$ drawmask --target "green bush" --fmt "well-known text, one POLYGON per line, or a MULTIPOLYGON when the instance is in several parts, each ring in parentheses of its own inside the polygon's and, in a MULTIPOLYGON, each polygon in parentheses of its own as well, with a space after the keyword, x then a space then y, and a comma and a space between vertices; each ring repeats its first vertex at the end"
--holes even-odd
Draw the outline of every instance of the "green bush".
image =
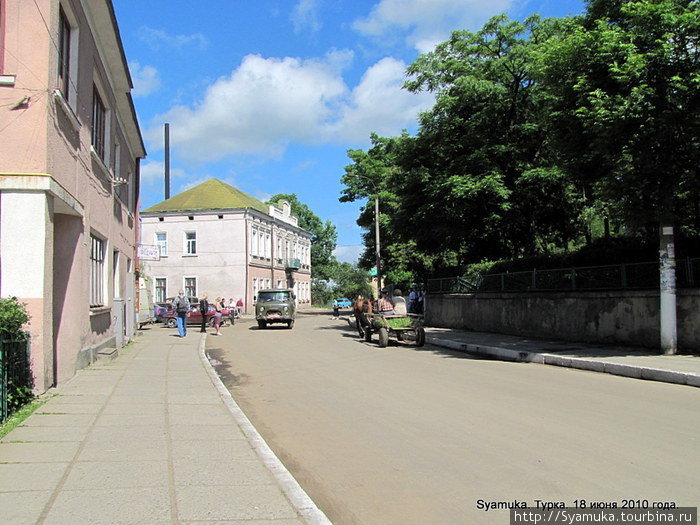
POLYGON ((27 312, 26 308, 26 304, 19 302, 15 296, 7 299, 0 299, 0 339, 7 340, 13 340, 26 337, 26 333, 23 329, 25 325, 29 323, 30 317, 27 312))
POLYGON ((7 403, 7 414, 1 414, 5 416, 11 414, 34 398, 33 391, 34 381, 28 360, 27 349, 29 342, 29 335, 25 328, 30 319, 25 303, 20 303, 16 297, 5 299, 0 299, 0 343, 3 347, 2 365, 8 372, 6 389, 7 403))

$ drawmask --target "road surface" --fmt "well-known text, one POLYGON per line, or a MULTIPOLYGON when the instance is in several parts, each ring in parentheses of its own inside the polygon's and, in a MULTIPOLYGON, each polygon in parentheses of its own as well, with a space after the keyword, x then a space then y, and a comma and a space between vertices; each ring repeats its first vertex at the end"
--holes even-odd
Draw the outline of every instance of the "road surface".
POLYGON ((427 345, 423 349, 400 343, 383 349, 360 340, 345 321, 325 315, 299 315, 292 331, 281 325, 261 331, 253 321, 245 320, 222 330, 223 336, 207 338, 207 353, 222 364, 216 369, 240 406, 281 460, 318 505, 335 524, 508 524, 509 512, 491 508, 516 501, 535 506, 536 500, 574 504, 577 499, 589 502, 672 502, 679 506, 700 505, 700 389, 542 365, 485 360, 427 345))

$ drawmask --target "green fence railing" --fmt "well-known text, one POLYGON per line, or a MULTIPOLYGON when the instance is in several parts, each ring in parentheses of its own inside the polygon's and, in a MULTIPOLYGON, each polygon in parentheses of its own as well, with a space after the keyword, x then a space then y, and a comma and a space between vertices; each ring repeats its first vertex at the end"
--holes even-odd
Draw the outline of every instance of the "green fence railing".
POLYGON ((32 398, 33 384, 30 362, 30 349, 29 338, 10 340, 0 340, 0 423, 32 398))
MULTIPOLYGON (((480 275, 472 279, 454 278, 432 279, 428 281, 428 293, 524 292, 541 291, 611 290, 638 290, 659 288, 659 262, 654 262, 615 265, 565 268, 480 275)), ((700 287, 700 259, 689 259, 676 260, 676 274, 677 286, 681 288, 700 287)))

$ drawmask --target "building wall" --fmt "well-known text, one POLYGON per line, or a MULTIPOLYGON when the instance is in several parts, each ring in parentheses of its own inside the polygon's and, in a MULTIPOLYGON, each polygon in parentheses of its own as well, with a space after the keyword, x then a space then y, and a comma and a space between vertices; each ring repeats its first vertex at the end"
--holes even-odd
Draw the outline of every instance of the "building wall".
POLYGON ((2 60, 5 82, 0 83, 0 187, 3 218, 0 224, 3 264, 0 270, 2 296, 15 295, 29 305, 32 361, 38 391, 71 377, 77 369, 93 361, 98 347, 115 343, 114 318, 122 313, 112 309, 114 298, 124 298, 129 306, 128 316, 133 316, 134 294, 135 225, 138 158, 145 156, 137 124, 131 114, 128 73, 124 68, 109 0, 86 3, 76 0, 39 0, 29 3, 18 0, 5 0, 4 50, 2 60), (104 307, 90 309, 90 234, 105 240, 104 307), (59 5, 71 23, 71 83, 67 100, 58 90, 59 5), (101 160, 91 146, 93 89, 99 84, 107 113, 105 161, 101 160), (34 245, 44 247, 41 257, 35 257, 34 245), (114 185, 115 177, 129 180, 126 185, 114 185), (11 101, 26 101, 16 108, 8 107, 11 101), (6 266, 5 260, 16 260, 18 267, 6 266))
MULTIPOLYGON (((654 291, 621 291, 617 292, 587 292, 511 294, 505 293, 459 294, 430 294, 426 301, 426 323, 431 326, 595 343, 628 345, 658 348, 660 339, 659 293, 654 291)), ((678 320, 678 343, 680 348, 696 350, 700 348, 700 290, 680 290, 677 296, 678 320)))
MULTIPOLYGON (((265 249, 260 249, 259 253, 267 253, 269 257, 252 255, 250 237, 254 229, 270 225, 272 221, 262 213, 248 210, 214 210, 208 212, 186 213, 142 214, 142 243, 157 245, 156 233, 167 234, 167 255, 158 261, 142 262, 145 275, 150 279, 154 297, 157 296, 155 288, 157 278, 165 278, 167 283, 166 297, 174 297, 180 289, 185 289, 185 277, 197 277, 197 296, 207 293, 210 300, 218 296, 227 299, 243 299, 247 311, 252 311, 256 282, 258 290, 268 284, 275 288, 279 280, 287 285, 287 277, 282 259, 272 268, 273 247, 269 246, 265 249), (185 234, 189 231, 196 232, 197 255, 186 255, 186 243, 185 234)), ((296 282, 303 283, 310 290, 310 271, 308 267, 293 274, 296 282)), ((277 225, 275 232, 299 236, 297 229, 277 225)), ((305 241, 310 243, 310 235, 303 234, 305 241)))

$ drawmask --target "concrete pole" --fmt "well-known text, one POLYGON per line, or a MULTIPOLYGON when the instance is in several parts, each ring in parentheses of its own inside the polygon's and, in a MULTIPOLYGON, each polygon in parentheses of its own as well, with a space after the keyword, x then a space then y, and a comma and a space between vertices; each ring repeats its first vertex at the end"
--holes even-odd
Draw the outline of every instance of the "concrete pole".
POLYGON ((381 262, 380 249, 380 243, 379 220, 379 201, 378 194, 375 194, 375 228, 376 262, 377 275, 378 297, 380 296, 382 287, 381 280, 381 273, 380 266, 381 262))
POLYGON ((668 355, 673 355, 677 353, 677 327, 676 292, 675 252, 673 227, 661 225, 660 230, 660 343, 663 354, 668 355))

